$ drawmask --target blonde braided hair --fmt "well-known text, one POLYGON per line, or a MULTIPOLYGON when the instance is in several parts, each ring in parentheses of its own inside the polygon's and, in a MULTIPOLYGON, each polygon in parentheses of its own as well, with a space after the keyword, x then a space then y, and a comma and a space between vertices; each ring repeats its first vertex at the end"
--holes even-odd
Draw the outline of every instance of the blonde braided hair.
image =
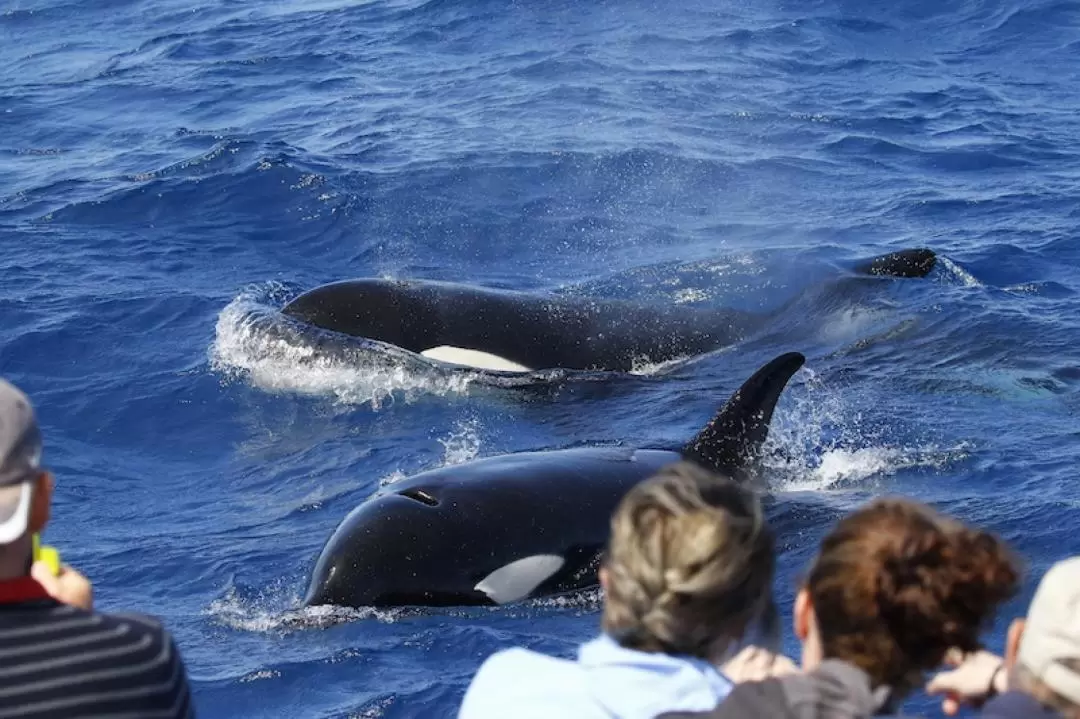
POLYGON ((623 499, 611 519, 611 534, 603 565, 606 576, 606 594, 603 621, 603 630, 629 649, 685 655, 718 661, 756 619, 764 619, 769 633, 776 635, 776 614, 771 591, 775 563, 774 540, 756 495, 733 480, 718 476, 691 462, 681 461, 663 468, 658 474, 634 487, 623 499))

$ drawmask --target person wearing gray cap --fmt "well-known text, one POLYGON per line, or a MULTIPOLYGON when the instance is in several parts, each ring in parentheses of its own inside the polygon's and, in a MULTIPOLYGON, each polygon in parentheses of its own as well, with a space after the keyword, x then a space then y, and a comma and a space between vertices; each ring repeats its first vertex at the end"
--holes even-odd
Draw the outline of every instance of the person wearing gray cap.
POLYGON ((964 656, 956 652, 949 662, 957 668, 936 675, 927 687, 928 693, 944 695, 943 710, 946 715, 955 715, 963 704, 984 705, 979 716, 988 719, 1016 717, 1080 719, 1080 555, 1056 562, 1040 581, 1025 618, 1014 620, 1009 627, 1004 658, 983 650, 964 656))
POLYGON ((41 465, 42 438, 31 403, 22 391, 0 378, 0 716, 39 719, 117 716, 191 719, 195 716, 186 670, 173 638, 157 620, 140 614, 105 614, 93 611, 91 585, 80 573, 65 565, 50 567, 47 562, 34 561, 34 540, 48 522, 54 477, 41 465))

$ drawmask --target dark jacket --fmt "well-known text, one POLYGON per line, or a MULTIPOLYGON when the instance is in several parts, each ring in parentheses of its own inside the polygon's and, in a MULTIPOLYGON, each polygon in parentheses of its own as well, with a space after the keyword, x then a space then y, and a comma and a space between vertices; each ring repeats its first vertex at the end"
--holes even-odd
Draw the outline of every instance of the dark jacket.
POLYGON ((755 718, 800 719, 861 719, 892 714, 888 706, 888 689, 871 690, 870 681, 864 672, 850 664, 836 660, 827 660, 812 672, 740 684, 713 711, 702 713, 677 712, 660 715, 657 719, 751 719, 755 718))
POLYGON ((979 716, 983 719, 1010 719, 1014 718, 1037 719, 1058 719, 1062 715, 1054 710, 1046 707, 1029 694, 1018 691, 1009 691, 995 697, 985 704, 979 716))

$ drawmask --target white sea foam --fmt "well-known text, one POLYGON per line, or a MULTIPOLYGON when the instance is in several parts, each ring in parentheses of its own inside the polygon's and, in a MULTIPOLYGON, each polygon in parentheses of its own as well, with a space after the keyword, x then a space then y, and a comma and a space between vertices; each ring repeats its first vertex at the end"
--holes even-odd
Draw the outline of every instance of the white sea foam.
POLYGON ((379 488, 392 485, 404 479, 408 476, 402 470, 395 470, 395 471, 379 480, 379 488))
POLYGON ((960 281, 963 286, 970 287, 978 287, 983 285, 976 277, 962 267, 946 257, 939 255, 938 258, 942 265, 949 273, 960 281))
POLYGON ((255 596, 244 597, 233 587, 228 588, 224 596, 211 602, 205 611, 214 621, 236 630, 257 633, 273 633, 282 634, 295 630, 302 630, 361 620, 373 620, 391 623, 402 617, 406 610, 402 608, 377 609, 372 607, 354 608, 327 605, 297 608, 301 598, 291 593, 279 582, 255 596))
POLYGON ((874 327, 889 315, 884 311, 862 306, 854 306, 839 310, 830 314, 825 322, 822 322, 818 337, 820 341, 832 344, 843 343, 864 336, 868 330, 874 327))

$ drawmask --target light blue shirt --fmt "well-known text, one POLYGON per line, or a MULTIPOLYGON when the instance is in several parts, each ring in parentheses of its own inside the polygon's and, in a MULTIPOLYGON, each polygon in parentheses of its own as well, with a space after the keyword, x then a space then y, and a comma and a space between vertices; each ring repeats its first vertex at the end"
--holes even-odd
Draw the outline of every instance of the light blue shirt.
POLYGON ((706 711, 715 708, 734 686, 713 665, 700 659, 626 649, 605 634, 580 646, 576 661, 556 658, 521 648, 499 651, 484 662, 466 692, 458 719, 556 719, 653 719, 659 714, 670 711, 706 711))

